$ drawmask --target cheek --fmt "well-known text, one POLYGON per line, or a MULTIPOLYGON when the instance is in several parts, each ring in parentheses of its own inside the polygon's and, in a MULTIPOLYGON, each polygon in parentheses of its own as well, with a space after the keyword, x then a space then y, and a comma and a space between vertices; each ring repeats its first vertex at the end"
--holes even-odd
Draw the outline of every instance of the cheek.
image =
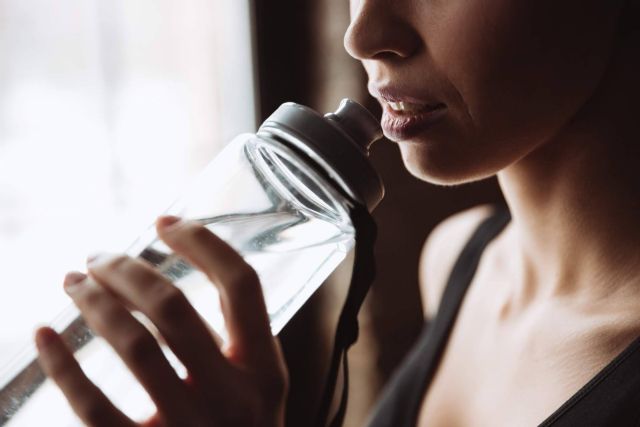
POLYGON ((453 0, 435 14, 429 47, 434 62, 458 93, 460 102, 453 107, 464 112, 471 122, 469 131, 483 140, 528 141, 528 149, 549 139, 569 121, 594 92, 606 67, 615 26, 615 14, 611 6, 602 6, 601 0, 565 0, 561 2, 549 0, 523 1, 501 0, 478 1, 468 0, 453 0))

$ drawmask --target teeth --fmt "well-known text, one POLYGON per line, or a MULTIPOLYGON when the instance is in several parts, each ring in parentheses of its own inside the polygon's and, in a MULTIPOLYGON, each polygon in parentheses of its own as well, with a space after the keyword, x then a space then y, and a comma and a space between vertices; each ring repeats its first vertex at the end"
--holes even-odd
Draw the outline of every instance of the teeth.
POLYGON ((415 112, 423 110, 425 107, 425 105, 406 102, 388 102, 388 104, 392 110, 399 112, 415 112))

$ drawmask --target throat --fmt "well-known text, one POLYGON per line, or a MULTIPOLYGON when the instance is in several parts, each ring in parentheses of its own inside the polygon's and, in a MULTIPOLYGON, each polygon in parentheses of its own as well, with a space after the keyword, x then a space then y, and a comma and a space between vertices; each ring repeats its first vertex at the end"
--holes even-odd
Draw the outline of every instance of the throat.
POLYGON ((640 250, 640 229, 637 225, 636 213, 640 211, 640 192, 638 181, 623 160, 596 142, 579 144, 567 142, 565 145, 553 142, 500 173, 499 181, 512 214, 511 243, 519 272, 516 278, 528 290, 533 289, 557 296, 586 291, 595 291, 594 295, 611 296, 611 292, 636 290, 640 288, 640 250))

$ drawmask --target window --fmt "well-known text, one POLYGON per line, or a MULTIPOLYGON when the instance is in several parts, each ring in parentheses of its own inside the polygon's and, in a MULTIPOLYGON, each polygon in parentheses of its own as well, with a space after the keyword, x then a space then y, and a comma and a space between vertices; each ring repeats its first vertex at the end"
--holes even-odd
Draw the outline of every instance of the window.
POLYGON ((0 0, 0 257, 3 275, 0 284, 0 388, 11 373, 9 367, 20 351, 30 346, 35 325, 49 322, 70 303, 61 287, 64 274, 71 269, 84 270, 86 255, 98 251, 122 252, 172 201, 195 175, 235 134, 256 130, 256 104, 252 54, 250 1, 231 0, 135 0, 88 0, 82 1, 0 0))

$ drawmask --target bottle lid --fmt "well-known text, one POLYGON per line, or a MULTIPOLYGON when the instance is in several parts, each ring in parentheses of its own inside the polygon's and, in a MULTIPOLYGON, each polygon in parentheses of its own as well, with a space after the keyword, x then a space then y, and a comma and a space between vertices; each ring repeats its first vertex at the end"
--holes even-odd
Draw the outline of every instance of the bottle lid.
POLYGON ((280 106, 260 127, 258 134, 265 132, 293 145, 310 157, 320 166, 352 197, 371 211, 377 206, 384 196, 384 189, 381 179, 367 158, 370 145, 375 141, 381 138, 383 134, 378 121, 366 108, 349 99, 344 99, 337 110, 324 116, 309 108, 295 103, 286 103, 280 106))

